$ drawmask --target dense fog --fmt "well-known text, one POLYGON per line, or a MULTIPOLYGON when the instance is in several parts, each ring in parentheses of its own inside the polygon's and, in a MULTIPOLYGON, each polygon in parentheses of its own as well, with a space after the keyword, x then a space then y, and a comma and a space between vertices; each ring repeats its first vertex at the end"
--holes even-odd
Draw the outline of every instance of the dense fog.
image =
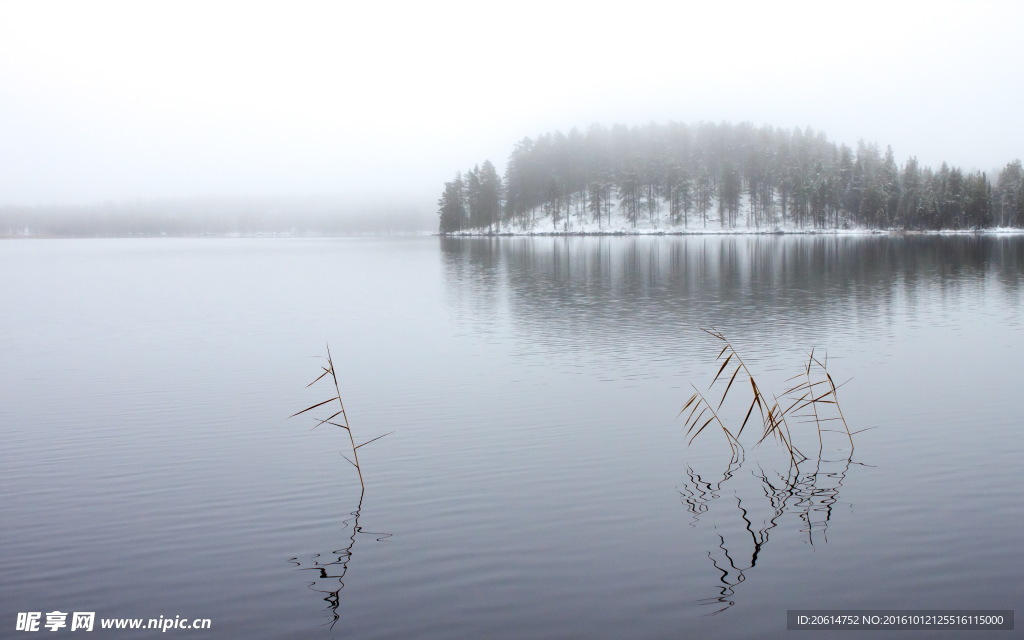
POLYGON ((34 2, 13 0, 0 3, 0 202, 8 219, 26 208, 53 215, 63 208, 154 211, 169 207, 197 215, 196 199, 230 202, 235 208, 258 201, 262 215, 320 216, 310 199, 336 202, 332 215, 389 221, 383 226, 436 229, 437 194, 454 171, 489 158, 500 165, 523 137, 600 125, 642 126, 652 122, 745 122, 787 129, 811 127, 854 149, 861 140, 935 168, 945 161, 969 171, 994 171, 1022 155, 1024 91, 1016 80, 1023 7, 1017 3, 862 3, 853 7, 803 3, 678 4, 643 2, 605 8, 582 2, 495 4, 448 2, 397 6, 323 2, 34 2))

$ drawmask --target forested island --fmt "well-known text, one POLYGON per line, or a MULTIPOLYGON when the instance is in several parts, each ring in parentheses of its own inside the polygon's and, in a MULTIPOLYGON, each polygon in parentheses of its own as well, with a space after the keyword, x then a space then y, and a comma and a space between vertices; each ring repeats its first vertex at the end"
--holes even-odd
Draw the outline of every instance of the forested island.
POLYGON ((899 166, 890 147, 883 152, 874 144, 859 143, 856 149, 830 142, 823 133, 807 129, 785 130, 746 123, 653 124, 640 127, 592 125, 586 132, 550 133, 518 142, 509 156, 503 177, 489 160, 447 182, 438 203, 439 231, 443 234, 472 233, 562 233, 631 231, 755 231, 869 229, 892 230, 955 230, 1024 227, 1024 172, 1020 159, 1007 163, 994 178, 981 171, 968 172, 944 163, 938 168, 922 167, 913 156, 899 166))

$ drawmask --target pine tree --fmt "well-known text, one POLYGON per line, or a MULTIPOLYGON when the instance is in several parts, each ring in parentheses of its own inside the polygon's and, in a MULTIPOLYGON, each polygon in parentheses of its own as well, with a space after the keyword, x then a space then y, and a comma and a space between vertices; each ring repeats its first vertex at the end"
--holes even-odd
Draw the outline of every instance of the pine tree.
POLYGON ((480 227, 487 226, 493 233, 495 225, 500 232, 500 222, 502 186, 502 181, 498 175, 495 167, 489 160, 485 160, 478 173, 479 190, 477 203, 479 224, 480 227))
POLYGON ((1015 160, 1014 162, 1008 163, 1000 173, 997 179, 995 199, 998 206, 998 224, 1003 227, 1016 226, 1014 227, 1024 226, 1024 169, 1020 160, 1015 160))
POLYGON ((451 233, 463 230, 468 222, 464 196, 464 184, 460 173, 457 173, 453 180, 445 183, 445 188, 438 202, 439 208, 438 212, 440 220, 439 227, 440 233, 451 233))

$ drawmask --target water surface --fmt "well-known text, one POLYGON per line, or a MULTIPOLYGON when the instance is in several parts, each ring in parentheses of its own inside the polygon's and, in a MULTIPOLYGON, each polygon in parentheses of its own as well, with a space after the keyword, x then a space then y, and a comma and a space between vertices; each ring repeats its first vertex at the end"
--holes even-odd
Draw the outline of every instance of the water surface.
POLYGON ((210 618, 210 632, 167 632, 191 637, 518 638, 784 637, 787 609, 1014 609, 1024 588, 1016 557, 1024 506, 1019 487, 1024 447, 1016 401, 1024 343, 1020 319, 1024 240, 1018 237, 815 237, 216 239, 6 241, 0 244, 0 422, 2 627, 12 632, 18 611, 97 611, 97 616, 210 618), (699 327, 716 326, 731 338, 765 387, 780 391, 811 349, 828 353, 829 371, 848 383, 839 391, 845 418, 858 433, 853 456, 835 439, 794 474, 776 446, 748 447, 745 463, 729 467, 729 448, 711 431, 688 447, 677 413, 696 385, 704 389, 714 375, 716 346, 699 327), (345 435, 287 415, 331 395, 327 386, 308 390, 329 340, 352 424, 360 440, 396 431, 359 451, 368 487, 362 502, 355 474, 343 457, 345 435))

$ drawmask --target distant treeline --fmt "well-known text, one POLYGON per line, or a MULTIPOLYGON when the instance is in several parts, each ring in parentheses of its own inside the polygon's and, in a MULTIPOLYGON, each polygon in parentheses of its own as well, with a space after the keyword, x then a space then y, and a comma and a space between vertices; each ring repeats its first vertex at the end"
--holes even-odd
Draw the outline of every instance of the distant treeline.
POLYGON ((711 222, 724 228, 745 227, 767 229, 776 227, 825 228, 856 227, 919 230, 1024 226, 1024 173, 1020 159, 1007 164, 994 179, 982 172, 966 172, 943 163, 940 168, 921 167, 913 156, 899 167, 890 147, 883 154, 877 145, 860 143, 856 150, 827 141, 824 134, 808 130, 786 130, 742 124, 652 124, 641 127, 592 125, 586 132, 551 133, 517 143, 509 158, 503 179, 489 160, 446 183, 438 208, 441 233, 484 229, 499 231, 510 224, 528 228, 540 217, 549 217, 555 227, 566 215, 589 216, 594 222, 610 221, 614 209, 635 227, 638 222, 660 220, 664 211, 671 224, 697 228, 711 222))
POLYGON ((420 231, 424 230, 424 212, 398 206, 383 210, 379 207, 360 208, 344 201, 312 198, 260 198, 244 199, 210 198, 110 203, 96 206, 0 206, 0 237, 129 237, 262 235, 266 234, 331 235, 420 231))

